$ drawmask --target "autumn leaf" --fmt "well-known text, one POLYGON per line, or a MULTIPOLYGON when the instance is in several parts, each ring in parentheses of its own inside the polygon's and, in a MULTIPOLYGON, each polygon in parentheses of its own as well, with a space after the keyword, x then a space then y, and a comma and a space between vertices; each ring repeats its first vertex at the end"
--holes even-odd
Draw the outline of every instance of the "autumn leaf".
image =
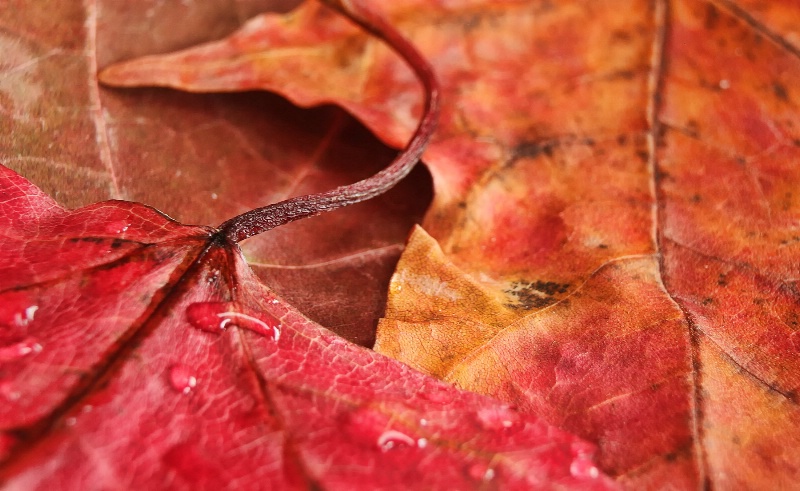
MULTIPOLYGON (((370 350, 348 342, 309 320, 256 277, 235 243, 287 219, 310 214, 330 196, 338 200, 354 190, 368 194, 375 177, 332 193, 294 199, 234 217, 217 228, 182 225, 148 206, 130 201, 103 201, 67 211, 21 175, 0 166, 0 397, 0 477, 8 489, 143 488, 219 489, 223 487, 265 488, 404 489, 417 485, 430 488, 607 489, 615 487, 593 464, 594 446, 500 402, 451 387, 370 350)), ((115 160, 102 161, 120 143, 93 106, 101 163, 110 177, 97 170, 86 174, 92 179, 117 186, 115 160)), ((378 175, 391 184, 415 162, 436 117, 428 110, 406 153, 378 175)), ((12 96, 10 111, 24 121, 9 125, 21 150, 42 150, 36 145, 25 147, 27 113, 12 96)), ((85 122, 84 109, 70 116, 85 122)))
MULTIPOLYGON (((432 62, 443 84, 444 123, 424 158, 434 178, 435 198, 422 226, 415 232, 392 281, 385 320, 380 324, 376 349, 460 387, 499 398, 599 444, 599 466, 629 488, 777 489, 794 486, 800 472, 797 392, 798 232, 798 109, 794 89, 800 76, 796 27, 800 9, 795 3, 722 0, 677 0, 606 2, 375 2, 432 62)), ((270 89, 304 106, 334 101, 354 114, 386 142, 396 147, 406 140, 420 111, 412 76, 390 52, 312 2, 285 16, 261 16, 224 41, 161 57, 144 58, 110 68, 103 79, 116 85, 165 85, 195 91, 270 89)))

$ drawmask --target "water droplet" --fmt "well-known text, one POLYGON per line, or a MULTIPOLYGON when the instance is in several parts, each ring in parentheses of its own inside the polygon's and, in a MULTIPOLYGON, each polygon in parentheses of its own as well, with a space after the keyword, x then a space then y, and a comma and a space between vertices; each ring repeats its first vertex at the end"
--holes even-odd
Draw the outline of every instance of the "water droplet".
POLYGON ((128 230, 131 224, 129 222, 122 220, 117 220, 119 221, 114 221, 107 224, 106 229, 107 232, 113 234, 121 234, 128 230))
POLYGON ((480 426, 486 430, 503 430, 507 431, 519 426, 519 415, 510 408, 506 406, 496 406, 494 407, 488 407, 480 409, 476 414, 476 418, 480 426))
POLYGON ((65 419, 65 425, 69 427, 70 427, 74 426, 77 422, 77 419, 74 417, 69 417, 65 419))
POLYGON ((425 448, 429 442, 424 438, 415 439, 403 432, 390 428, 390 416, 370 405, 366 405, 342 414, 341 427, 352 442, 356 442, 366 447, 372 447, 376 446, 385 452, 402 448, 425 448))
POLYGON ((386 414, 375 409, 367 405, 342 414, 341 426, 350 439, 361 444, 366 447, 375 445, 375 442, 385 430, 389 423, 389 418, 386 414))
POLYGON ((599 477, 599 470, 594 463, 592 459, 596 450, 596 446, 588 442, 584 442, 578 441, 571 444, 571 451, 573 458, 570 468, 570 472, 574 477, 584 479, 589 478, 593 479, 599 477))
POLYGON ((424 426, 423 427, 428 425, 428 420, 424 418, 421 418, 419 421, 420 426, 424 426))
POLYGON ((207 283, 212 284, 216 283, 219 279, 220 273, 218 270, 211 270, 206 279, 207 283))
POLYGON ((42 351, 42 347, 35 338, 29 337, 22 341, 5 346, 0 348, 0 362, 6 362, 18 360, 29 355, 38 353, 42 351))
POLYGON ((571 452, 574 458, 583 458, 590 459, 594 454, 596 450, 596 446, 592 443, 580 441, 576 441, 571 444, 571 452))
POLYGON ((197 380, 190 368, 182 364, 177 364, 170 367, 169 377, 171 386, 176 390, 184 394, 189 394, 197 384, 197 380))
POLYGON ((18 312, 14 314, 13 322, 16 326, 21 327, 27 326, 30 322, 34 320, 35 313, 40 308, 36 305, 32 305, 26 308, 25 308, 23 312, 18 312))
POLYGON ((468 467, 467 474, 472 478, 476 480, 483 481, 488 481, 492 480, 495 476, 495 471, 485 463, 481 462, 477 462, 468 467))
POLYGON ((11 381, 4 381, 0 382, 0 393, 6 400, 11 401, 16 401, 20 399, 21 393, 16 389, 11 381))
POLYGON ((582 458, 576 458, 570 466, 570 471, 571 475, 577 478, 586 479, 588 478, 593 479, 599 477, 599 470, 590 459, 582 458))
POLYGON ((384 452, 395 449, 416 446, 416 442, 412 438, 405 434, 395 430, 389 430, 384 432, 378 437, 377 442, 378 447, 384 452))
POLYGON ((212 200, 217 200, 218 198, 218 194, 216 193, 211 193, 211 195, 210 195, 212 200))
POLYGON ((34 298, 29 292, 21 291, 9 291, 0 295, 0 329, 3 329, 6 339, 25 335, 27 331, 23 329, 33 321, 39 307, 34 302, 34 298))
POLYGON ((187 319, 194 327, 208 332, 219 333, 225 330, 230 321, 224 322, 218 315, 220 311, 228 308, 228 303, 203 302, 190 304, 186 311, 187 319))
POLYGON ((188 321, 196 328, 210 332, 219 333, 230 327, 237 326, 278 341, 281 334, 280 324, 278 320, 265 313, 258 314, 258 317, 241 312, 241 308, 237 304, 230 302, 203 302, 189 305, 186 312, 188 321))
POLYGON ((731 85, 730 81, 726 79, 722 79, 721 81, 720 79, 719 85, 720 89, 725 90, 729 89, 731 85))
POLYGON ((434 403, 443 404, 451 401, 453 396, 447 388, 435 385, 433 385, 417 393, 418 396, 423 399, 434 403))

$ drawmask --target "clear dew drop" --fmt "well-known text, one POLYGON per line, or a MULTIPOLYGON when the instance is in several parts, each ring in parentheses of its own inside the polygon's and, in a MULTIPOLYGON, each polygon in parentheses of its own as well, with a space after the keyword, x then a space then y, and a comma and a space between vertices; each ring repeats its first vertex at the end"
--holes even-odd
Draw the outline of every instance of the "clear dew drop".
POLYGON ((401 448, 415 447, 418 444, 410 436, 395 430, 387 430, 378 437, 377 442, 378 447, 384 452, 401 448))
POLYGON ((216 283, 219 279, 220 275, 220 271, 216 270, 212 270, 208 275, 206 278, 206 282, 210 284, 212 284, 216 283))
POLYGON ((30 355, 40 353, 43 348, 35 338, 29 337, 24 340, 1 347, 0 348, 0 362, 6 362, 15 361, 30 355))
POLYGON ((11 381, 8 380, 0 382, 0 395, 8 401, 16 401, 20 399, 21 395, 20 391, 16 389, 11 381))
POLYGON ((350 441, 358 443, 363 446, 371 446, 375 445, 376 440, 380 437, 389 424, 389 417, 384 413, 373 408, 369 405, 365 405, 354 409, 350 411, 342 413, 341 418, 341 427, 350 441))
POLYGON ((24 311, 15 313, 13 321, 14 325, 18 327, 24 327, 34 320, 35 314, 39 307, 36 305, 32 305, 24 309, 24 311))
POLYGON ((194 375, 193 371, 187 366, 182 364, 176 364, 171 367, 169 371, 169 377, 170 385, 177 391, 183 394, 189 394, 197 385, 197 379, 194 375))
POLYGON ((22 336, 27 332, 23 329, 33 321, 39 307, 35 302, 35 298, 30 292, 24 291, 6 291, 1 295, 2 299, 0 302, 0 329, 6 336, 22 336))
POLYGON ((113 234, 121 234, 128 230, 131 225, 129 222, 122 220, 118 220, 109 223, 106 227, 107 232, 113 234))
POLYGON ((243 312, 240 306, 232 302, 201 302, 189 305, 186 312, 187 319, 191 325, 198 329, 218 334, 231 327, 238 327, 246 329, 276 341, 280 340, 281 332, 280 322, 269 314, 261 313, 256 316, 243 312))
POLYGON ((486 464, 482 462, 478 462, 469 466, 467 470, 467 474, 474 480, 487 482, 492 480, 495 476, 495 471, 490 467, 486 464))
POLYGON ((453 396, 447 388, 433 385, 417 393, 418 397, 437 404, 444 404, 451 401, 453 396))
POLYGON ((518 428, 520 425, 519 415, 507 406, 497 406, 493 407, 488 407, 480 409, 476 414, 476 419, 478 423, 484 430, 495 431, 499 430, 510 431, 518 428))
POLYGON ((581 479, 596 479, 600 473, 598 469, 592 460, 596 447, 588 442, 576 442, 571 445, 571 449, 573 460, 570 466, 570 472, 572 476, 581 479))
POLYGON ((200 303, 194 303, 188 306, 186 313, 187 319, 192 326, 201 330, 218 334, 225 330, 229 322, 222 322, 225 320, 218 316, 219 312, 227 310, 229 304, 222 302, 202 302, 200 303))
POLYGON ((584 458, 577 458, 570 464, 570 472, 572 476, 581 479, 596 479, 600 474, 598 469, 591 460, 584 458))

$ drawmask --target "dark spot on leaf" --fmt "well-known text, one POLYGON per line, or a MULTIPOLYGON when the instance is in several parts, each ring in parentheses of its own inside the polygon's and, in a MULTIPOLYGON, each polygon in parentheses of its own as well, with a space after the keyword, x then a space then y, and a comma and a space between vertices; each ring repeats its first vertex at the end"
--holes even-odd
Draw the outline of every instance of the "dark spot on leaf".
POLYGON ((706 297, 702 302, 702 305, 709 305, 713 303, 714 303, 714 299, 710 297, 706 297))
POLYGON ((122 246, 124 242, 123 240, 119 239, 113 239, 110 245, 110 246, 112 249, 116 249, 122 246))
POLYGON ((694 120, 689 120, 686 125, 684 129, 684 133, 693 138, 699 138, 699 127, 698 123, 694 120))
POLYGON ((623 42, 627 42, 631 40, 632 38, 631 34, 625 30, 619 29, 612 31, 612 36, 614 40, 620 41, 623 42))
POLYGON ((773 82, 773 91, 776 96, 783 101, 788 101, 788 94, 787 90, 785 86, 778 82, 773 82))
POLYGON ((724 274, 720 274, 718 277, 717 284, 720 286, 727 286, 728 282, 727 283, 727 279, 724 274))
POLYGON ((618 145, 623 146, 625 146, 627 143, 627 135, 626 135, 622 134, 624 135, 620 135, 617 137, 617 141, 618 145))
POLYGON ((515 298, 515 302, 506 305, 511 308, 528 310, 536 308, 542 308, 552 304, 557 301, 556 295, 566 293, 570 285, 566 283, 547 282, 539 280, 535 281, 517 281, 511 284, 511 288, 504 292, 510 296, 515 298))
POLYGON ((514 156, 514 160, 521 158, 535 158, 542 154, 549 156, 553 156, 552 142, 523 142, 515 147, 514 156))
POLYGON ((698 203, 702 201, 702 197, 698 194, 694 194, 691 198, 691 201, 694 203, 698 203))
POLYGON ((668 180, 671 179, 671 175, 657 166, 654 173, 654 177, 657 182, 664 180, 668 180))
POLYGON ((625 71, 620 71, 616 73, 616 77, 625 80, 630 80, 634 78, 636 74, 633 71, 629 70, 623 70, 625 71))
POLYGON ((715 28, 719 24, 720 15, 718 9, 714 5, 708 4, 706 8, 706 13, 704 23, 705 28, 710 30, 715 28))
POLYGON ((604 244, 599 244, 598 247, 600 249, 608 249, 608 245, 604 244))
POLYGON ((649 158, 649 154, 648 152, 644 150, 641 150, 636 152, 638 157, 644 162, 647 162, 649 158))

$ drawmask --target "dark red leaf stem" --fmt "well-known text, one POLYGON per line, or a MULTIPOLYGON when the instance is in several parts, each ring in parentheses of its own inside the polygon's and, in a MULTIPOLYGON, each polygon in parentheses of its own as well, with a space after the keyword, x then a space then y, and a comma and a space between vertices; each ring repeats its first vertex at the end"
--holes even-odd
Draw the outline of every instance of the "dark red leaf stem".
POLYGON ((312 216, 373 198, 389 190, 411 171, 421 156, 437 125, 439 113, 439 86, 432 68, 427 61, 412 44, 376 13, 364 6, 361 0, 320 0, 342 13, 366 30, 384 41, 407 62, 423 85, 425 96, 423 115, 412 137, 403 150, 387 168, 369 178, 325 192, 292 198, 247 212, 224 222, 220 227, 220 233, 233 242, 238 242, 292 221, 312 216))

